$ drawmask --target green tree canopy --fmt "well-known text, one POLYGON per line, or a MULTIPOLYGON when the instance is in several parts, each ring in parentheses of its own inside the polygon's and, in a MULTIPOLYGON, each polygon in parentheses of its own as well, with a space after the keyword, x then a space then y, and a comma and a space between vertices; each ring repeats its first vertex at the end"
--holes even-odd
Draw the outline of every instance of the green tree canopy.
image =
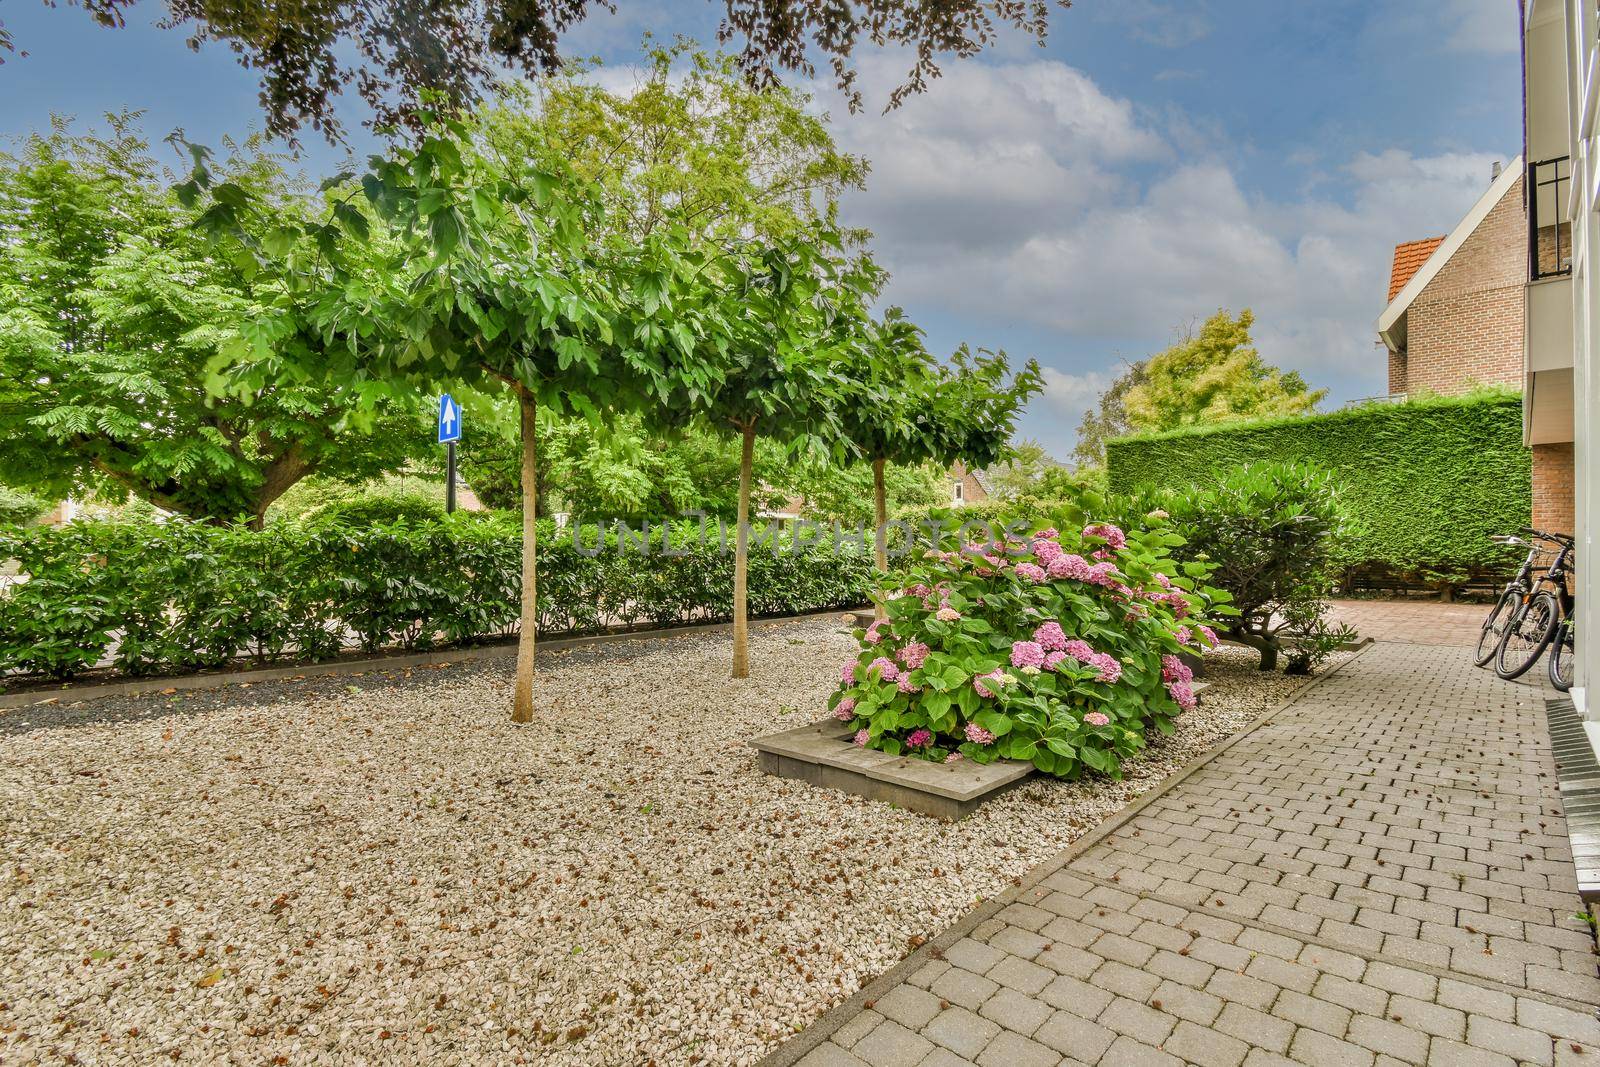
MULTIPOLYGON (((605 85, 586 64, 536 81, 502 86, 487 119, 508 149, 530 134, 563 155, 576 174, 599 185, 611 228, 641 238, 662 225, 678 225, 699 240, 730 244, 744 239, 779 240, 820 224, 837 230, 837 198, 843 190, 863 187, 869 168, 866 159, 838 151, 823 115, 806 93, 776 85, 754 89, 738 70, 735 57, 704 51, 684 38, 671 46, 650 45, 634 82, 623 90, 605 85)), ((863 231, 842 232, 849 241, 866 237, 863 231)))
MULTIPOLYGON (((0 435, 0 479, 45 495, 131 492, 165 509, 210 522, 244 519, 259 524, 270 503, 307 474, 356 482, 401 462, 428 442, 422 417, 411 401, 357 402, 350 382, 327 382, 310 367, 290 374, 266 374, 226 397, 209 396, 197 386, 238 322, 251 320, 282 284, 280 277, 211 252, 192 225, 199 213, 181 205, 129 114, 109 116, 109 132, 75 136, 60 119, 49 134, 31 137, 15 155, 0 155, 0 435)), ((283 218, 309 225, 327 210, 286 176, 278 162, 249 141, 217 163, 219 177, 271 207, 250 222, 256 239, 283 218)))
POLYGON ((988 475, 996 496, 1015 499, 1027 492, 1055 470, 1063 469, 1038 440, 1029 438, 1013 442, 1010 459, 989 471, 988 475))
POLYGON ((1236 318, 1223 309, 1205 321, 1199 330, 1152 357, 1143 365, 1142 379, 1128 388, 1123 399, 1130 425, 1137 432, 1163 431, 1190 425, 1220 423, 1239 419, 1311 413, 1327 390, 1311 391, 1297 371, 1286 373, 1264 362, 1250 340, 1253 313, 1247 308, 1236 318))

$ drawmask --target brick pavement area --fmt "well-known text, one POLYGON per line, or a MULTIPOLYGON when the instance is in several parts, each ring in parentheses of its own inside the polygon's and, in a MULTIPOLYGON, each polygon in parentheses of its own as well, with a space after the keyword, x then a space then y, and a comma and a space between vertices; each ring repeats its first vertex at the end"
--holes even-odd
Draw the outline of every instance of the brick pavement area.
POLYGON ((1483 621, 1491 606, 1486 603, 1443 603, 1437 600, 1414 599, 1400 600, 1331 600, 1331 619, 1336 622, 1346 622, 1356 627, 1360 635, 1380 641, 1471 646, 1476 643, 1483 621))
POLYGON ((1025 881, 1021 890, 980 911, 883 980, 774 1054, 772 1062, 816 1067, 1079 1064, 1320 1065, 1600 1065, 1600 984, 1591 936, 1582 921, 1555 787, 1541 687, 1503 682, 1471 666, 1464 647, 1382 640, 1194 772, 1025 881))

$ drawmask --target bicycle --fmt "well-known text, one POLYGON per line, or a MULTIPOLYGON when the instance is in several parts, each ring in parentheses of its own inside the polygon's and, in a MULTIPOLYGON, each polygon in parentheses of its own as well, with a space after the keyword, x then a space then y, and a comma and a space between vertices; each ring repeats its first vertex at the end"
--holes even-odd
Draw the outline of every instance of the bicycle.
POLYGON ((1475 651, 1474 666, 1485 667, 1495 656, 1505 632, 1506 627, 1532 589, 1532 576, 1540 549, 1538 544, 1515 535, 1495 535, 1490 539, 1498 544, 1509 546, 1528 546, 1528 553, 1516 576, 1508 583, 1483 624, 1475 651))
POLYGON ((1523 596, 1515 612, 1507 622, 1495 652, 1495 673, 1506 681, 1518 678, 1534 665, 1554 638, 1563 621, 1570 618, 1573 601, 1567 580, 1570 560, 1574 550, 1574 539, 1563 535, 1529 531, 1536 539, 1554 544, 1558 549, 1555 557, 1527 594, 1523 596))
POLYGON ((1570 692, 1573 679, 1573 665, 1575 650, 1573 627, 1574 621, 1570 614, 1561 620, 1556 635, 1551 644, 1548 660, 1548 675, 1551 685, 1560 692, 1570 692))

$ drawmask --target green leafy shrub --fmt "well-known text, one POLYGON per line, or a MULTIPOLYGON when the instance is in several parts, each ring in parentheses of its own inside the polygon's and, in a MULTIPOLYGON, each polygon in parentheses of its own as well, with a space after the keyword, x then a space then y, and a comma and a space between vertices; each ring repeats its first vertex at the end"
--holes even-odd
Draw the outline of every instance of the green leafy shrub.
POLYGON ((35 521, 45 514, 49 507, 45 502, 30 494, 4 485, 0 485, 0 526, 11 525, 22 525, 35 521))
POLYGON ((978 543, 959 530, 947 530, 938 545, 909 569, 907 586, 887 602, 888 619, 860 632, 861 652, 846 663, 830 708, 859 744, 936 761, 1022 759, 1063 778, 1087 769, 1118 776, 1122 761, 1142 747, 1148 728, 1170 733, 1173 715, 1194 704, 1190 672, 1179 656, 1215 642, 1206 613, 1226 610, 1226 595, 1203 584, 1210 565, 1192 562, 1181 566, 1167 554, 1178 538, 1163 529, 1132 532, 1100 522, 1070 535, 1023 526, 978 543))
POLYGON ((1492 543, 1489 536, 1525 527, 1530 521, 1531 454, 1522 444, 1521 400, 1517 393, 1486 389, 1463 397, 1426 399, 1400 404, 1376 404, 1319 415, 1236 423, 1113 440, 1106 445, 1109 486, 1113 494, 1126 494, 1146 486, 1176 490, 1213 482, 1218 474, 1246 463, 1276 461, 1310 464, 1337 475, 1349 520, 1330 553, 1330 563, 1345 580, 1359 575, 1419 582, 1443 588, 1478 578, 1499 576, 1517 564, 1516 554, 1492 543))
POLYGON ((17 670, 42 674, 54 679, 66 679, 93 665, 106 653, 118 621, 115 605, 120 596, 115 578, 105 566, 104 546, 95 527, 85 524, 71 524, 56 528, 34 528, 0 531, 0 559, 16 559, 28 581, 10 584, 0 598, 0 671, 17 670))
POLYGON ((1206 562, 1212 569, 1209 581, 1227 591, 1237 614, 1225 621, 1225 635, 1259 651, 1263 670, 1276 669, 1278 655, 1287 646, 1300 650, 1290 660, 1296 672, 1307 672, 1349 634, 1325 626, 1326 598, 1333 583, 1334 556, 1349 524, 1339 481, 1330 473, 1304 464, 1258 463, 1237 467, 1183 490, 1148 490, 1119 501, 1123 516, 1138 514, 1165 523, 1184 543, 1173 550, 1178 559, 1206 562))
POLYGON ((302 520, 304 524, 317 527, 336 526, 351 529, 364 529, 401 522, 426 523, 442 519, 445 511, 439 503, 421 494, 409 493, 392 494, 382 493, 365 493, 344 498, 314 509, 302 520))
MULTIPOLYGON (((19 671, 69 679, 108 657, 119 671, 137 675, 221 666, 242 656, 265 662, 325 659, 352 642, 369 651, 479 641, 516 633, 521 570, 520 522, 516 516, 455 516, 444 520, 274 525, 259 531, 175 522, 164 524, 79 523, 57 528, 11 528, 0 534, 0 559, 17 559, 25 579, 0 591, 0 674, 19 671)), ((702 543, 695 523, 677 524, 667 545, 660 525, 627 534, 628 551, 616 549, 621 530, 596 528, 564 528, 541 519, 538 621, 541 634, 593 633, 610 626, 675 625, 732 617, 732 555, 714 524, 702 543)), ((853 543, 800 545, 758 529, 750 561, 751 613, 773 615, 861 605, 873 586, 870 553, 853 543)))

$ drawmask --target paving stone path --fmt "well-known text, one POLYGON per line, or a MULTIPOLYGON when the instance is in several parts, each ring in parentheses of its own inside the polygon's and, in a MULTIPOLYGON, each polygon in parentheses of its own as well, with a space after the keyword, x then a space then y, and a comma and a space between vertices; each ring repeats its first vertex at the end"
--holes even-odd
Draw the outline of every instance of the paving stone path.
POLYGON ((1466 648, 1382 641, 1052 870, 1040 871, 1000 910, 901 970, 891 988, 869 988, 870 1004, 846 1003, 773 1058, 812 1067, 1101 1064, 1300 1065, 1600 1065, 1600 983, 1591 935, 1582 921, 1554 777, 1541 687, 1507 683, 1471 666, 1466 648))

